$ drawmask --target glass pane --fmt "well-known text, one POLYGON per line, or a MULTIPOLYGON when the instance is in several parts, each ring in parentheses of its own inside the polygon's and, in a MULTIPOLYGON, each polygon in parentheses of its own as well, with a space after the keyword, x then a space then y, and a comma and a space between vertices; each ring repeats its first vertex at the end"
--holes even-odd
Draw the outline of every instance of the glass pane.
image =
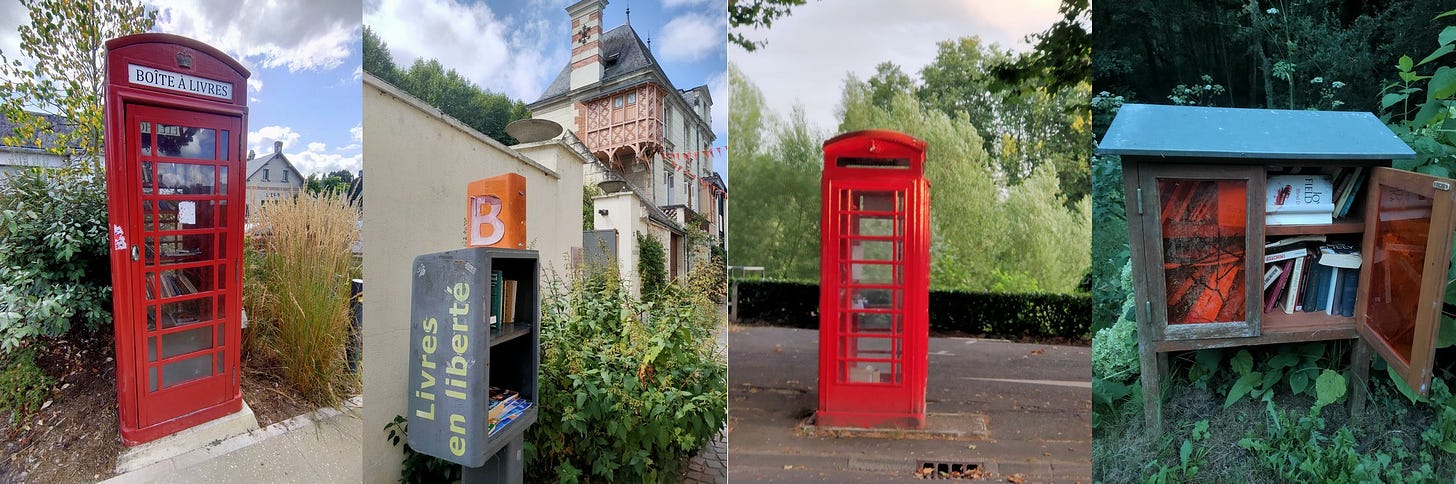
POLYGON ((1167 300, 1167 324, 1226 322, 1242 322, 1245 318, 1245 237, 1247 218, 1246 180, 1194 180, 1160 179, 1158 185, 1162 217, 1163 250, 1167 300))
POLYGON ((169 358, 213 347, 214 325, 206 325, 175 333, 166 334, 162 336, 162 359, 169 358))
POLYGON ((150 194, 153 192, 153 168, 151 162, 141 162, 141 184, 143 193, 150 194))
POLYGON ((900 264, 857 264, 841 264, 848 269, 841 272, 844 277, 843 282, 854 284, 870 284, 893 285, 899 284, 903 278, 900 264))
POLYGON ((847 259, 851 260, 880 261, 892 261, 901 260, 902 242, 897 240, 893 241, 887 240, 847 240, 848 250, 847 259))
POLYGON ((156 392, 158 389, 157 367, 148 367, 148 373, 149 391, 156 392))
POLYGON ((156 337, 147 337, 147 362, 154 362, 157 360, 156 355, 156 337))
POLYGON ((852 225, 852 232, 855 234, 871 236, 891 236, 900 235, 895 232, 896 226, 894 217, 868 216, 862 216, 852 215, 853 219, 857 219, 857 223, 852 225))
POLYGON ((146 307, 145 311, 147 315, 147 332, 156 331, 157 308, 153 304, 146 307))
POLYGON ((1430 227, 1433 204, 1431 199, 1417 194, 1389 187, 1380 187, 1372 260, 1368 308, 1366 322, 1379 336, 1387 342, 1404 364, 1409 365, 1414 338, 1415 325, 1424 271, 1425 253, 1430 227))
POLYGON ((217 228, 224 228, 228 227, 227 220, 227 200, 222 200, 217 202, 214 219, 215 219, 217 228))
POLYGON ((216 346, 219 347, 224 346, 225 342, 225 338, 226 330, 222 324, 217 325, 215 330, 216 336, 216 346))
POLYGON ((848 309, 900 309, 901 291, 893 289, 871 288, 854 288, 846 290, 841 289, 841 298, 847 295, 849 299, 841 299, 848 302, 848 309))
POLYGON ((178 264, 212 259, 211 254, 213 247, 213 234, 195 234, 191 235, 175 235, 160 237, 146 237, 145 244, 147 255, 147 265, 152 266, 159 264, 178 264))
POLYGON ((219 132, 218 153, 218 157, 215 159, 226 160, 230 159, 229 131, 223 130, 219 132))
POLYGON ((216 270, 217 276, 217 288, 221 290, 227 288, 227 266, 224 264, 218 265, 216 270))
MULTIPOLYGON (((890 359, 899 360, 903 352, 903 344, 899 338, 876 337, 843 337, 841 343, 846 350, 849 358, 880 359, 890 359)), ((887 365, 885 362, 880 365, 887 365)))
POLYGON ((157 123, 156 144, 157 152, 161 156, 209 160, 215 159, 217 135, 216 130, 208 128, 199 128, 157 123))
POLYGON ((208 297, 162 304, 160 309, 162 328, 168 328, 212 320, 213 312, 213 298, 208 297))
POLYGON ((214 227, 215 216, 218 212, 215 201, 173 200, 160 200, 156 202, 159 209, 157 230, 180 230, 210 228, 214 227))
POLYGON ((851 383, 899 383, 901 379, 900 371, 901 365, 887 362, 842 362, 840 378, 851 383))
POLYGON ((219 169, 219 180, 218 185, 220 194, 224 195, 228 194, 228 166, 221 166, 219 169))
POLYGON ((142 156, 150 156, 152 153, 152 144, 151 123, 147 122, 140 122, 140 138, 139 143, 142 156))
POLYGON ((216 318, 220 320, 226 317, 226 295, 222 296, 218 296, 216 299, 216 310, 217 308, 216 318))
POLYGON ((215 167, 210 165, 201 165, 170 163, 157 163, 157 176, 160 181, 157 193, 164 195, 190 194, 213 195, 216 182, 215 167))
POLYGON ((206 266, 182 269, 168 270, 157 273, 149 273, 147 278, 148 284, 148 298, 166 298, 199 293, 213 290, 213 284, 216 279, 213 275, 213 267, 206 266), (155 297, 152 288, 152 284, 154 277, 161 289, 159 295, 155 297))
MULTIPOLYGON (((216 369, 214 374, 219 375, 225 373, 225 351, 220 351, 216 354, 215 363, 215 367, 216 369)), ((221 332, 218 334, 221 335, 221 332)))
POLYGON ((898 192, 890 191, 861 192, 855 191, 851 197, 851 201, 852 205, 851 210, 863 211, 890 212, 902 211, 903 205, 903 194, 898 192))
POLYGON ((852 313, 845 313, 851 324, 844 330, 853 333, 882 333, 886 335, 893 334, 896 329, 895 321, 899 316, 895 314, 883 313, 852 313))
POLYGON ((211 371, 213 364, 213 356, 211 353, 163 365, 162 370, 162 387, 169 387, 211 375, 211 371))

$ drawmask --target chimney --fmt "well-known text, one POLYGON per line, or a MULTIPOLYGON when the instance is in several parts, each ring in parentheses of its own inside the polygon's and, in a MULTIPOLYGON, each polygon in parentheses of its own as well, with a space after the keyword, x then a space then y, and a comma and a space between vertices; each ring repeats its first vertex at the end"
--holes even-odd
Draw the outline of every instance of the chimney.
POLYGON ((255 151, 251 149, 250 149, 247 154, 247 160, 251 160, 255 158, 255 151))
POLYGON ((603 70, 600 38, 603 32, 602 25, 602 12, 607 3, 607 0, 582 0, 566 8, 571 20, 571 42, 572 50, 570 80, 569 87, 573 90, 600 82, 603 70))
POLYGON ((283 145, 283 141, 275 141, 274 144, 275 149, 274 153, 277 154, 281 154, 281 150, 283 145))

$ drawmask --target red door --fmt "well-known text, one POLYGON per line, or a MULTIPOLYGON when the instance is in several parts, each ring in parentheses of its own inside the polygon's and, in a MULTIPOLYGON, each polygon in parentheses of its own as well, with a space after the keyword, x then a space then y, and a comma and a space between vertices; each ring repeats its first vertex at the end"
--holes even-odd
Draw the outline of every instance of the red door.
POLYGON ((134 379, 139 425, 144 429, 237 399, 240 320, 241 193, 244 188, 238 153, 241 119, 232 117, 129 104, 125 107, 127 152, 122 175, 130 193, 112 197, 113 209, 129 212, 121 220, 130 220, 129 274, 133 333, 134 379))

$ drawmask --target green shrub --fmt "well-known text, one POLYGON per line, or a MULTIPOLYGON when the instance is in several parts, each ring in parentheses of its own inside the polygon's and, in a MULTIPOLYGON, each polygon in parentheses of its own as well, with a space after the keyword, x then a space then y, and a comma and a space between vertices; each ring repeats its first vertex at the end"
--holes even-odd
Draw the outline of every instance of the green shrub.
POLYGON ((404 458, 401 467, 400 483, 453 483, 461 481, 463 469, 460 465, 426 454, 415 451, 408 443, 407 432, 408 423, 404 416, 396 415, 394 419, 383 428, 387 433, 386 439, 393 447, 403 445, 402 451, 404 458))
POLYGON ((351 250, 352 243, 359 238, 356 226, 359 211, 335 194, 306 194, 255 207, 257 241, 256 252, 250 261, 244 299, 250 318, 249 353, 276 365, 283 378, 313 404, 334 405, 355 389, 356 378, 348 369, 345 351, 349 336, 349 309, 350 279, 355 263, 351 250))
POLYGON ((675 469, 689 452, 700 448, 723 427, 726 419, 726 364, 713 343, 713 330, 722 322, 713 306, 704 301, 705 296, 668 284, 651 303, 635 299, 621 285, 614 270, 576 276, 570 283, 552 282, 542 300, 542 317, 539 419, 527 434, 528 469, 533 480, 624 482, 669 481, 676 479, 675 469))
POLYGON ((18 419, 22 419, 40 408, 56 381, 43 373, 35 364, 33 351, 27 349, 17 351, 4 358, 0 358, 0 416, 12 415, 18 419))
POLYGON ((640 294, 645 298, 649 299, 663 290, 667 285, 668 277, 664 247, 658 239, 649 235, 638 232, 636 235, 638 244, 638 271, 641 288, 640 294))
MULTIPOLYGON (((1135 320, 1134 299, 1130 291, 1121 306, 1121 314, 1112 326, 1098 330, 1092 342, 1092 356, 1093 375, 1098 378, 1121 383, 1126 383, 1136 378, 1140 372, 1138 351, 1137 324, 1135 320)), ((1121 281, 1130 287, 1131 267, 1130 262, 1123 266, 1121 281)))
MULTIPOLYGON (((1091 305, 1091 297, 1085 294, 999 293, 950 290, 931 290, 929 296, 929 324, 932 331, 957 332, 1007 338, 1049 337, 1085 339, 1089 336, 1091 305)), ((737 280, 737 315, 740 320, 761 322, 781 326, 817 330, 819 322, 819 288, 817 283, 763 280, 737 280)))
POLYGON ((110 320, 110 276, 107 249, 109 241, 104 177, 99 174, 67 170, 27 170, 0 181, 0 350, 12 349, 27 339, 39 336, 57 336, 68 333, 76 322, 88 330, 94 330, 110 320))

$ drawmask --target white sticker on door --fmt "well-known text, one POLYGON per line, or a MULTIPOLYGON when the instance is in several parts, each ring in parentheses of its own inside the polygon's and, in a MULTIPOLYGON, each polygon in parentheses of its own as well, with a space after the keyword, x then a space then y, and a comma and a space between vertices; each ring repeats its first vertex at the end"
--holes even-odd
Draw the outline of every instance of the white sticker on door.
POLYGON ((191 225, 196 224, 196 202, 190 201, 180 201, 178 208, 178 219, 180 224, 184 224, 191 225))

